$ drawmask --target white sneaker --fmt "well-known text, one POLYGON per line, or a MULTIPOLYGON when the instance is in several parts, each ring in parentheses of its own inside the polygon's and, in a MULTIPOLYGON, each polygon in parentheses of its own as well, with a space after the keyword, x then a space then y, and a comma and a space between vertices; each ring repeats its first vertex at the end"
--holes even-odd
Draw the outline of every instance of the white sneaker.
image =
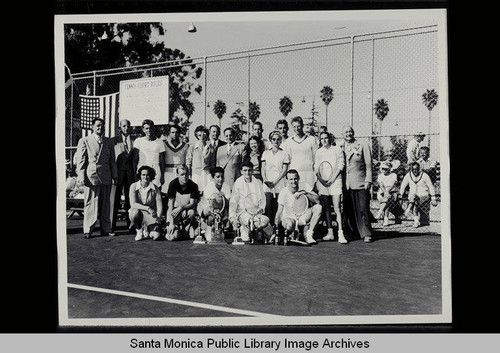
POLYGON ((413 227, 416 228, 418 228, 420 225, 419 217, 417 216, 415 216, 414 219, 413 227))
POLYGON ((137 229, 136 232, 137 232, 135 237, 135 241, 139 241, 143 239, 143 232, 142 227, 141 229, 137 229))
POLYGON ((342 230, 339 230, 338 235, 338 242, 342 244, 348 244, 348 242, 344 235, 342 230))
POLYGON ((389 220, 387 216, 385 217, 384 218, 383 225, 384 227, 389 225, 389 220))
POLYGON ((307 243, 312 244, 312 243, 316 243, 316 242, 313 237, 314 232, 312 231, 314 230, 308 230, 306 233, 305 238, 307 243))
POLYGON ((327 241, 332 241, 334 240, 333 229, 329 228, 328 230, 328 234, 322 238, 322 240, 327 241))

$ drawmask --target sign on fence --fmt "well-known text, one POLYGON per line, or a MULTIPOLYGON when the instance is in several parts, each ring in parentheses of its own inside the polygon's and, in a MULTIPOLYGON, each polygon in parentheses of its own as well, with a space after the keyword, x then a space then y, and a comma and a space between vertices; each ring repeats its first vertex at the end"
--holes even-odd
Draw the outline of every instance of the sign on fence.
POLYGON ((131 126, 140 126, 144 119, 150 119, 154 121, 155 125, 164 124, 168 124, 169 120, 169 77, 165 76, 130 80, 120 81, 120 99, 119 112, 120 120, 126 119, 130 121, 131 126))

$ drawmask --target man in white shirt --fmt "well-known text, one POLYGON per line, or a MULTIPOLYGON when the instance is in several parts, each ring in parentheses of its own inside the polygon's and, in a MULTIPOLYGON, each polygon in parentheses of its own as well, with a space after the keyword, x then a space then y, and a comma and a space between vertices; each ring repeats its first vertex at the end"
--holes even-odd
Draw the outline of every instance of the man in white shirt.
POLYGON ((259 231, 266 227, 269 223, 269 218, 263 214, 266 206, 266 200, 262 181, 253 177, 253 163, 247 162, 241 165, 241 175, 234 183, 232 191, 232 196, 229 209, 229 218, 235 231, 239 228, 242 240, 246 242, 250 240, 250 227, 259 231), (245 204, 245 200, 250 193, 254 195, 253 203, 258 210, 257 212, 249 212, 245 204))
POLYGON ((300 178, 299 173, 293 169, 289 169, 286 176, 288 182, 286 187, 281 190, 278 199, 278 210, 275 217, 275 225, 281 224, 288 235, 296 229, 296 217, 292 211, 295 198, 296 199, 302 195, 306 195, 309 203, 314 205, 308 208, 298 219, 298 225, 301 226, 310 225, 304 237, 307 243, 316 243, 313 236, 314 232, 322 213, 322 207, 320 201, 320 197, 312 191, 312 187, 308 184, 304 183, 299 184, 300 178))
POLYGON ((417 161, 419 157, 418 154, 421 143, 425 137, 426 136, 422 133, 419 133, 415 134, 413 139, 409 141, 407 147, 406 152, 408 169, 412 163, 417 161))

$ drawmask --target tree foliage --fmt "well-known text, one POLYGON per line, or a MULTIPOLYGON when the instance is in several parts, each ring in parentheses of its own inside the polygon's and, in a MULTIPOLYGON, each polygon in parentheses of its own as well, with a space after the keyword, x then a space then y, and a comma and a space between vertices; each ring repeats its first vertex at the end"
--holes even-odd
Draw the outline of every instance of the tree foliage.
POLYGON ((259 118, 261 113, 260 108, 260 106, 255 102, 250 102, 249 109, 249 118, 252 122, 253 124, 259 118))
POLYGON ((217 100, 214 104, 213 110, 216 116, 217 116, 219 120, 219 124, 221 127, 221 120, 227 110, 227 107, 225 103, 221 100, 217 100))
POLYGON ((422 95, 422 99, 423 103, 428 110, 432 112, 433 108, 437 105, 438 100, 438 96, 437 92, 433 89, 429 90, 428 88, 425 93, 422 95))
POLYGON ((286 118, 292 110, 293 108, 293 103, 289 97, 288 96, 284 96, 284 97, 280 99, 279 104, 279 108, 284 117, 286 118))
POLYGON ((375 104, 374 107, 375 114, 380 121, 383 121, 388 114, 389 112, 389 108, 388 103, 387 101, 383 99, 379 99, 375 104))
POLYGON ((333 99, 334 97, 333 89, 329 86, 324 86, 320 92, 321 94, 321 98, 325 105, 328 106, 333 99))
MULTIPOLYGON (((73 73, 132 67, 138 65, 170 62, 160 68, 128 71, 125 75, 110 75, 101 77, 98 82, 98 87, 93 87, 97 95, 112 93, 118 91, 120 81, 126 79, 135 79, 144 77, 169 75, 170 80, 169 112, 171 121, 178 111, 182 110, 188 119, 194 112, 195 108, 190 99, 193 92, 200 94, 202 90, 202 85, 196 83, 201 76, 203 68, 196 66, 188 56, 178 49, 167 48, 164 43, 154 39, 156 35, 165 33, 162 23, 104 23, 102 24, 69 24, 65 26, 65 63, 73 73), (180 62, 183 66, 177 66, 180 62)), ((78 82, 82 86, 76 88, 83 93, 90 82, 78 82)))
POLYGON ((232 113, 231 118, 233 119, 231 123, 231 127, 232 127, 235 133, 236 140, 243 140, 244 135, 247 133, 244 128, 248 121, 247 117, 245 115, 240 107, 239 107, 232 113))

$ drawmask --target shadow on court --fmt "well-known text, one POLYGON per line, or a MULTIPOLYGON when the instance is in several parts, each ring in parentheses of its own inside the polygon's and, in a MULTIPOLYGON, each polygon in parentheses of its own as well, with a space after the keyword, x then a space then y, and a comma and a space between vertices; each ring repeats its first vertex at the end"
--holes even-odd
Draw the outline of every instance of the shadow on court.
POLYGON ((68 318, 228 317, 256 315, 260 313, 289 316, 414 315, 441 314, 441 237, 435 234, 384 232, 375 232, 375 241, 369 244, 356 240, 344 245, 334 242, 320 242, 312 247, 261 245, 234 246, 230 245, 194 245, 191 240, 173 242, 148 240, 136 242, 132 234, 120 234, 114 237, 83 238, 80 216, 68 219, 67 254, 68 284, 119 291, 120 295, 78 288, 68 288, 68 318), (147 299, 133 297, 137 294, 149 296, 147 299), (242 314, 233 310, 248 311, 242 314))

